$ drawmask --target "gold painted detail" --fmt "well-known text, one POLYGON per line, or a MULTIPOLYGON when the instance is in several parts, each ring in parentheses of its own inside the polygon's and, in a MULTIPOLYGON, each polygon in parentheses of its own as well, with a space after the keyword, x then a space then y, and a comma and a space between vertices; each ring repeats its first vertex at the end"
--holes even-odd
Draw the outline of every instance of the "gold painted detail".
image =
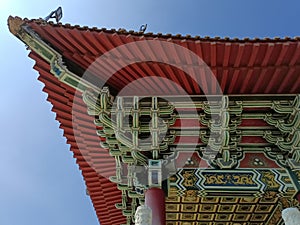
POLYGON ((258 187, 258 184, 253 181, 254 179, 253 173, 221 173, 207 172, 203 172, 202 174, 205 178, 204 186, 217 186, 221 185, 226 186, 241 186, 254 187, 258 187))
POLYGON ((280 186, 280 185, 276 180, 274 173, 273 173, 270 171, 262 170, 264 171, 261 171, 262 176, 261 179, 266 185, 267 190, 278 190, 280 186))
POLYGON ((264 197, 268 202, 268 198, 274 198, 280 196, 285 196, 289 198, 293 197, 297 191, 297 189, 291 180, 286 170, 257 169, 247 170, 219 170, 205 169, 207 170, 197 169, 185 168, 180 170, 168 180, 169 188, 169 196, 183 196, 198 197, 223 195, 240 196, 244 195, 250 197, 264 197))
POLYGON ((184 171, 184 173, 182 175, 184 179, 183 182, 183 186, 188 187, 195 187, 197 179, 196 175, 192 172, 194 171, 184 171))
POLYGON ((281 209, 277 207, 279 203, 278 198, 273 198, 268 201, 262 198, 248 198, 246 202, 244 197, 202 197, 198 198, 196 203, 194 200, 189 201, 186 197, 178 197, 175 199, 166 197, 166 210, 167 220, 166 224, 185 224, 217 225, 225 225, 242 224, 279 225, 282 217, 278 216, 281 209), (270 221, 269 224, 265 222, 270 221))
POLYGON ((260 176, 258 171, 254 170, 240 170, 242 171, 234 170, 210 170, 192 169, 180 169, 177 174, 172 176, 168 181, 169 185, 168 191, 168 196, 184 196, 193 198, 207 196, 216 196, 224 192, 225 195, 239 196, 244 195, 249 196, 261 196, 264 191, 265 187, 264 183, 260 180, 260 176))
POLYGON ((15 35, 16 35, 20 32, 22 24, 24 24, 24 22, 21 18, 17 17, 15 17, 9 16, 8 20, 8 24, 10 32, 15 35))

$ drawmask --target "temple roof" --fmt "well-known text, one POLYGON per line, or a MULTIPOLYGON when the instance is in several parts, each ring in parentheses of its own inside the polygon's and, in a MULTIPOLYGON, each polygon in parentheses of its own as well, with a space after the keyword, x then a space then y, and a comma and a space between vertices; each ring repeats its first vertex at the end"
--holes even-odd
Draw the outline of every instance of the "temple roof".
POLYGON ((91 31, 112 33, 123 34, 127 35, 130 34, 137 35, 141 35, 155 38, 156 37, 161 37, 166 39, 170 38, 185 39, 193 40, 210 41, 210 42, 217 41, 221 41, 241 43, 250 42, 267 42, 265 43, 274 42, 299 41, 300 41, 300 36, 291 37, 287 36, 283 38, 279 37, 272 37, 274 38, 266 37, 262 38, 258 37, 252 38, 247 37, 241 38, 233 37, 235 38, 227 37, 214 37, 206 36, 202 37, 198 35, 194 36, 188 34, 184 35, 180 34, 170 34, 147 32, 131 30, 126 30, 125 28, 113 29, 115 28, 110 29, 104 28, 84 26, 78 25, 74 25, 67 23, 62 23, 60 22, 56 23, 52 21, 46 21, 43 19, 31 19, 25 18, 23 19, 17 16, 10 16, 9 19, 22 21, 22 23, 33 23, 45 25, 47 24, 53 27, 61 27, 71 29, 77 29, 83 31, 91 31))
MULTIPOLYGON (((194 96, 224 94, 235 97, 251 95, 266 95, 271 99, 275 96, 286 96, 289 101, 300 91, 300 38, 248 39, 212 38, 206 37, 156 34, 131 31, 82 27, 66 24, 47 22, 43 20, 30 20, 17 17, 10 17, 8 21, 11 32, 22 40, 19 31, 23 25, 29 27, 41 40, 60 54, 67 69, 96 86, 100 84, 109 86, 113 95, 119 93, 128 85, 133 82, 133 87, 124 94, 129 95, 156 93, 158 95, 170 95, 187 93, 194 96), (182 48, 188 50, 181 55, 178 51, 182 48), (166 79, 162 80, 155 78, 158 74, 166 79), (136 45, 129 45, 133 43, 144 42, 146 44, 136 45), (194 56, 200 57, 203 61, 199 63, 194 56)), ((40 74, 38 79, 45 84, 43 91, 49 95, 47 99, 53 106, 52 110, 56 113, 56 118, 60 123, 69 144, 85 180, 88 190, 101 225, 112 225, 126 223, 126 218, 114 205, 122 201, 122 194, 115 183, 111 182, 107 178, 114 175, 115 161, 106 149, 99 147, 99 143, 103 138, 96 135, 96 131, 103 128, 94 125, 94 117, 87 114, 87 108, 82 99, 81 92, 62 82, 52 73, 53 68, 38 51, 32 50, 29 55, 36 62, 34 67, 40 74)), ((265 122, 257 121, 251 126, 267 126, 265 122)), ((250 214, 259 209, 254 202, 251 206, 250 214)), ((272 202, 266 202, 267 210, 272 211, 272 202)), ((237 202, 226 201, 231 207, 237 202)), ((254 139, 248 138, 244 143, 250 143, 254 139)), ((178 201, 184 202, 184 198, 178 197, 178 201)), ((274 208, 276 214, 278 218, 278 208, 274 208)), ((213 217, 215 208, 209 215, 213 217)), ((215 201, 211 199, 205 204, 209 205, 209 201, 215 201)), ((221 202, 222 198, 215 200, 221 202)), ((274 223, 281 220, 277 218, 274 223)), ((264 139, 261 143, 266 144, 264 139)))
MULTIPOLYGON (((188 94, 219 94, 220 91, 225 94, 297 94, 299 89, 300 55, 300 41, 298 37, 294 38, 254 39, 205 38, 188 36, 155 34, 113 29, 109 30, 103 29, 57 24, 51 22, 47 23, 42 20, 27 20, 23 21, 30 26, 43 40, 62 54, 64 58, 69 59, 66 63, 70 70, 80 71, 81 75, 87 70, 91 73, 89 77, 94 83, 107 81, 112 89, 120 90, 134 80, 149 76, 151 80, 143 81, 146 89, 140 90, 146 92, 150 89, 166 95, 183 92, 176 88, 176 84, 181 85, 188 94), (164 80, 164 82, 155 80, 154 75, 163 73, 168 81, 164 80), (193 52, 203 60, 200 68, 192 54, 193 52), (138 46, 131 46, 127 44, 145 41, 149 42, 138 46), (153 45, 152 40, 160 41, 154 49, 149 48, 149 44, 153 45), (180 48, 176 46, 181 46, 189 50, 183 54, 179 54, 180 48), (99 58, 104 55, 108 57, 114 56, 115 60, 99 58), (113 55, 103 54, 117 48, 113 55), (216 78, 220 87, 219 91, 216 83, 212 79, 216 78), (147 59, 148 61, 138 62, 139 59, 147 59), (126 65, 120 68, 120 63, 126 65), (71 67, 76 64, 76 68, 71 67)), ((13 20, 20 20, 19 17, 13 20)), ((141 84, 137 83, 136 88, 141 84)))

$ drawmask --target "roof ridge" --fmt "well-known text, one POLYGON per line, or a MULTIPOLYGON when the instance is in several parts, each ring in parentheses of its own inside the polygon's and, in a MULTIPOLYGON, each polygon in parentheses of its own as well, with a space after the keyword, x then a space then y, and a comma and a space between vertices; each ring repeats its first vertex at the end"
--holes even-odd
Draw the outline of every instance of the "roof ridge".
POLYGON ((72 25, 69 23, 64 24, 60 22, 55 24, 53 21, 46 21, 42 18, 36 19, 31 19, 25 18, 23 19, 17 16, 13 17, 14 16, 9 16, 8 21, 10 31, 15 35, 16 30, 15 26, 19 26, 25 23, 35 23, 43 26, 48 25, 55 27, 63 27, 67 29, 89 30, 90 31, 101 32, 114 33, 128 35, 144 36, 148 37, 159 38, 168 38, 186 40, 212 41, 225 42, 235 42, 244 43, 248 42, 255 43, 259 42, 264 43, 273 42, 271 43, 278 42, 291 42, 300 41, 300 36, 291 37, 287 36, 283 38, 279 37, 265 37, 261 38, 257 37, 250 38, 250 37, 239 38, 235 37, 224 37, 214 36, 216 37, 204 36, 202 37, 198 35, 193 36, 189 34, 184 35, 180 34, 171 34, 169 33, 163 34, 159 32, 157 33, 149 32, 145 33, 141 31, 127 30, 125 28, 121 28, 117 29, 113 28, 110 29, 104 28, 93 27, 77 25, 72 25))

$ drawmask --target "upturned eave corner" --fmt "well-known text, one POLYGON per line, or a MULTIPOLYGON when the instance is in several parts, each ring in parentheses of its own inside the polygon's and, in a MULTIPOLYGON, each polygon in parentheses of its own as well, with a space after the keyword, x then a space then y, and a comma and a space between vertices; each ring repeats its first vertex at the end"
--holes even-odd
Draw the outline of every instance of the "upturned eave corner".
POLYGON ((20 30, 21 30, 21 26, 25 23, 23 19, 19 17, 15 16, 17 17, 9 16, 7 20, 9 30, 13 35, 17 36, 20 30))

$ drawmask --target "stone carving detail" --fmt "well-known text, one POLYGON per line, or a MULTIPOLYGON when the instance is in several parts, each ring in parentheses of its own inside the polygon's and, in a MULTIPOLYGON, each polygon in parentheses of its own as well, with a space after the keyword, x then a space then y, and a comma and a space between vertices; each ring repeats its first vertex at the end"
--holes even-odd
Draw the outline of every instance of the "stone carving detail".
POLYGON ((300 213, 298 209, 296 208, 287 208, 282 211, 282 217, 285 223, 285 225, 299 225, 300 223, 300 213))
POLYGON ((135 215, 135 224, 138 225, 152 225, 152 209, 147 206, 142 205, 142 206, 137 207, 137 209, 135 215))

